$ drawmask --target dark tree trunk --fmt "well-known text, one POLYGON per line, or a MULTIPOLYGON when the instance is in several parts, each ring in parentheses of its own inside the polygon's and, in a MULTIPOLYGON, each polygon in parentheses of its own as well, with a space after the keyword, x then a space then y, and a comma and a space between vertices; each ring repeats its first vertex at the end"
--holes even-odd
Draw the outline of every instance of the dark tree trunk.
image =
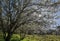
POLYGON ((10 41, 10 38, 5 38, 5 41, 10 41))
POLYGON ((12 35, 11 34, 7 34, 9 35, 5 38, 5 41, 10 41, 12 35))

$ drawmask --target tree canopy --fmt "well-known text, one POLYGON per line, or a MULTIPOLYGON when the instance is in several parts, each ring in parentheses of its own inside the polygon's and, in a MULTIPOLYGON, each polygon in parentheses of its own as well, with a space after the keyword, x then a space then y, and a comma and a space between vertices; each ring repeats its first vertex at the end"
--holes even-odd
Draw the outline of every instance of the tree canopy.
POLYGON ((39 24, 39 25, 44 27, 48 27, 52 24, 55 24, 54 19, 56 18, 55 15, 57 14, 53 14, 60 10, 60 1, 59 0, 55 1, 57 0, 0 0, 0 26, 2 30, 4 37, 5 41, 9 41, 11 37, 12 34, 13 36, 13 32, 22 25, 30 23, 34 23, 32 22, 39 24), (7 33, 7 37, 6 35, 7 33))

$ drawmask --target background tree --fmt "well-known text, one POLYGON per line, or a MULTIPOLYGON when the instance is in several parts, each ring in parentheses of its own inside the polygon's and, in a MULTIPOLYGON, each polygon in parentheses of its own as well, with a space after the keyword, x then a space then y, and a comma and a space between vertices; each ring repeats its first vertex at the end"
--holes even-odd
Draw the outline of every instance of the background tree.
POLYGON ((57 26, 56 30, 56 34, 59 35, 60 35, 60 26, 57 26))
MULTIPOLYGON (((46 0, 37 0, 39 1, 33 0, 0 0, 0 26, 2 30, 5 41, 10 41, 11 37, 16 29, 20 27, 22 25, 29 23, 35 22, 35 23, 40 25, 41 28, 43 25, 44 29, 46 27, 48 27, 52 24, 53 20, 51 19, 55 18, 53 14, 54 13, 55 13, 59 10, 57 8, 59 7, 60 1, 54 2, 56 1, 46 0)), ((25 37, 21 38, 21 40, 25 39, 23 38, 25 37)), ((20 32, 20 34, 21 34, 21 33, 20 32)))

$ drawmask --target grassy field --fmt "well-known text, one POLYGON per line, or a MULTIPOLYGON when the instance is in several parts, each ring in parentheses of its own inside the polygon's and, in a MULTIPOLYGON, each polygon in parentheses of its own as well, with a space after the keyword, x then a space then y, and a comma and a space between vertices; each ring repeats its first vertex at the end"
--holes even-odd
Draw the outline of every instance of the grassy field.
MULTIPOLYGON (((55 36, 57 35, 38 35, 40 36, 36 35, 32 36, 34 35, 27 35, 24 40, 21 41, 60 41, 60 36, 59 35, 55 36)), ((20 36, 18 34, 14 34, 11 39, 11 41, 20 41, 20 36)), ((3 38, 1 34, 0 35, 0 41, 3 41, 3 38)))

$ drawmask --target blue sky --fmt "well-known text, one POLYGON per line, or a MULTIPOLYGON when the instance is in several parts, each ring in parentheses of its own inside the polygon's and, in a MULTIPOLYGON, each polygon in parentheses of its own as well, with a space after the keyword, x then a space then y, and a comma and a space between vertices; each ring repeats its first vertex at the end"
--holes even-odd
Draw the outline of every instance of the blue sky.
MULTIPOLYGON (((60 25, 60 18, 58 19, 56 19, 57 26, 60 25)), ((56 13, 59 17, 60 14, 60 11, 56 13)))

